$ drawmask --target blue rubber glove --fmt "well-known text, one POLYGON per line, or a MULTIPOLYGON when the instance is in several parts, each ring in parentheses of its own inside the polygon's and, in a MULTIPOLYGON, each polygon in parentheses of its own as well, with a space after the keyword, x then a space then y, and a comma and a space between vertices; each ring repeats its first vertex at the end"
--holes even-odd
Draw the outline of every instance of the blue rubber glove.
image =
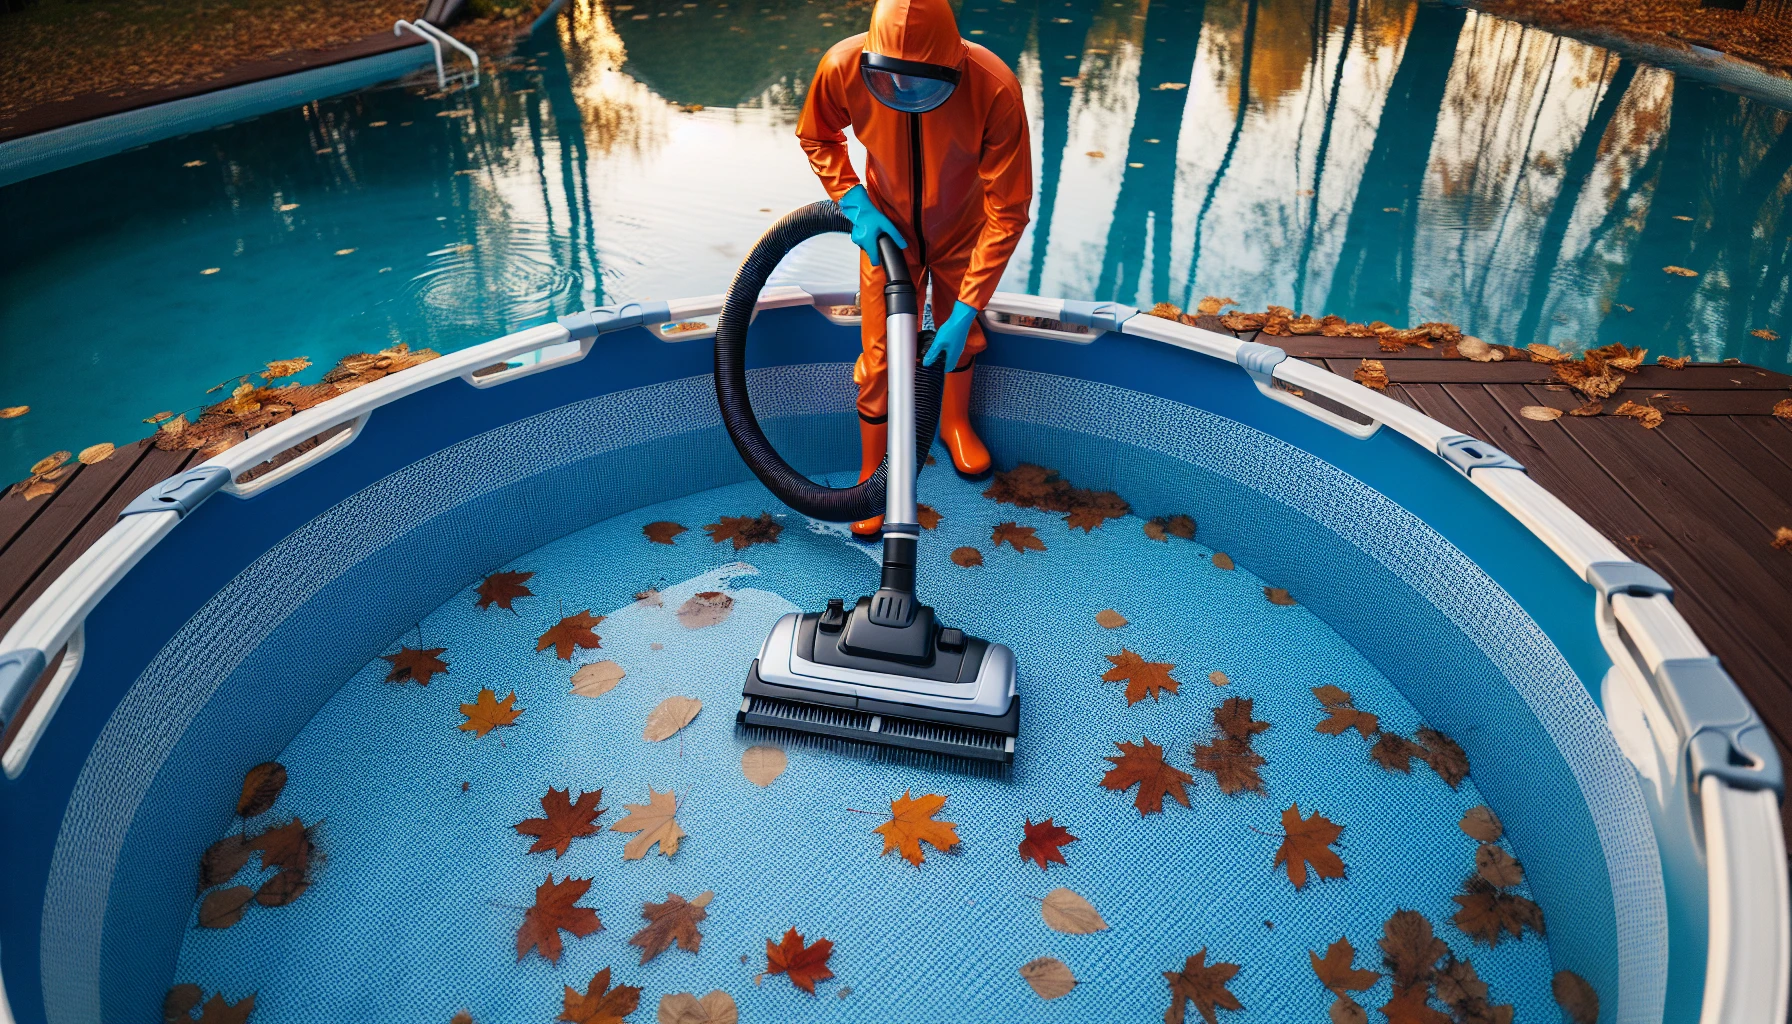
POLYGON ((907 244, 892 221, 873 204, 865 187, 857 184, 839 199, 838 205, 853 226, 850 237, 867 255, 872 266, 881 266, 877 242, 878 235, 888 235, 901 249, 907 249, 907 244))
POLYGON ((931 366, 943 356, 944 360, 943 369, 948 372, 957 368, 968 340, 968 333, 978 314, 979 310, 959 300, 948 318, 937 330, 932 343, 923 360, 923 365, 931 366))

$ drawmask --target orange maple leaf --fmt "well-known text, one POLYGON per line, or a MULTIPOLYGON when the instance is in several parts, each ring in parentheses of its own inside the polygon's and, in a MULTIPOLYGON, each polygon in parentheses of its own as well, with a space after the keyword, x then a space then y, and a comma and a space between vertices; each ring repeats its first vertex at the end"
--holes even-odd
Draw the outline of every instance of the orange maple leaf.
POLYGON ((735 550, 741 550, 756 544, 767 543, 776 543, 783 528, 767 511, 756 517, 720 517, 720 522, 704 526, 714 543, 731 541, 735 550))
POLYGON ((533 572, 504 571, 491 574, 475 589, 478 595, 477 608, 484 609, 494 604, 501 608, 514 611, 512 601, 522 597, 533 596, 533 592, 522 584, 533 576, 533 572))
POLYGON ((556 883, 551 873, 545 882, 538 886, 535 905, 527 910, 516 937, 517 960, 521 961, 532 948, 538 949, 542 956, 556 963, 564 951, 558 931, 564 930, 583 938, 603 928, 595 909, 573 905, 589 891, 592 880, 567 877, 556 883))
POLYGON ((819 939, 805 948, 804 939, 792 926, 777 945, 766 939, 768 966, 766 974, 786 973, 796 986, 814 996, 816 982, 826 980, 835 976, 826 966, 833 947, 831 940, 819 939))
POLYGON ((1319 878, 1344 878, 1345 868, 1342 859, 1329 848, 1338 838, 1344 828, 1315 812, 1310 818, 1302 819, 1296 802, 1282 813, 1282 824, 1285 837, 1275 856, 1274 865, 1285 865, 1289 879, 1298 890, 1306 884, 1308 864, 1319 878))
POLYGON ((1380 729, 1378 716, 1354 708, 1352 695, 1336 686, 1328 684, 1311 689, 1329 717, 1315 725, 1315 731, 1329 735, 1340 735, 1354 726, 1365 740, 1380 729))
POLYGON ((674 545, 676 536, 687 531, 686 527, 676 522, 664 521, 656 521, 643 526, 643 533, 650 542, 665 545, 674 545))
POLYGON ((707 918, 706 909, 715 893, 707 891, 690 901, 675 893, 669 893, 664 903, 644 903, 641 916, 651 922, 629 939, 630 944, 642 948, 640 963, 644 964, 675 943, 687 952, 698 953, 702 937, 696 925, 707 918))
POLYGON ((480 738, 499 726, 511 726, 525 709, 513 707, 516 695, 513 691, 502 701, 496 700, 494 690, 482 687, 474 704, 460 704, 460 710, 467 719, 457 727, 463 731, 472 731, 480 738))
POLYGON ((1170 671, 1176 667, 1173 663, 1157 663, 1145 661, 1141 656, 1123 647, 1119 655, 1104 656, 1114 665, 1101 678, 1107 682, 1127 681, 1126 698, 1129 706, 1143 700, 1147 695, 1157 701, 1164 690, 1173 694, 1177 693, 1179 682, 1170 676, 1170 671))
POLYGON ((557 1020, 574 1024, 623 1024, 624 1018, 637 1008, 641 991, 639 987, 623 985, 610 989, 610 969, 606 967, 594 975, 584 995, 569 986, 564 986, 563 1011, 557 1020))
POLYGON ((1036 537, 1036 530, 1032 527, 1023 527, 1014 522, 1007 522, 996 525, 991 538, 993 544, 998 547, 1005 543, 1009 544, 1018 552, 1029 550, 1046 551, 1046 545, 1036 537))
POLYGON ((931 820, 942 808, 948 797, 940 795, 926 794, 919 798, 912 798, 906 790, 903 796, 891 802, 891 819, 873 830, 884 837, 883 856, 894 850, 900 850, 902 858, 918 868, 925 859, 919 844, 925 842, 942 852, 949 851, 960 842, 955 830, 955 823, 931 820))
POLYGON ((396 654, 380 656, 383 660, 387 660, 392 666, 384 681, 403 683, 413 680, 426 687, 434 674, 447 672, 449 665, 438 657, 447 648, 425 649, 411 649, 403 646, 396 654))
POLYGON ((597 649, 601 647, 600 638, 590 628, 604 621, 605 615, 593 616, 588 609, 563 618, 555 625, 542 634, 538 640, 537 652, 553 647, 559 660, 570 660, 575 648, 597 649))
POLYGON ((1430 1007, 1428 1003, 1429 989, 1425 984, 1395 989, 1391 1000, 1380 1009, 1387 1018, 1388 1024, 1451 1024, 1451 1017, 1430 1007))
POLYGON ((1140 787, 1134 803, 1141 815, 1162 812, 1164 797, 1172 798, 1185 807, 1191 806, 1184 786, 1193 782, 1192 776, 1169 765, 1163 760, 1161 747, 1143 736, 1139 744, 1117 741, 1115 745, 1121 752, 1121 756, 1109 756, 1104 759, 1114 764, 1100 780, 1103 787, 1122 792, 1136 784, 1140 787))
POLYGON ((1023 839, 1019 846, 1021 858, 1034 860, 1042 870, 1049 870, 1049 862, 1068 864, 1059 848, 1078 839, 1062 826, 1055 825, 1049 816, 1036 826, 1028 817, 1023 827, 1023 839))
POLYGON ((540 800, 545 817, 528 819, 514 826, 518 833, 537 837, 527 852, 532 853, 555 849, 557 859, 565 854, 574 838, 596 834, 603 830, 593 823, 606 809, 599 806, 602 796, 602 789, 581 794, 576 803, 570 799, 570 789, 558 790, 551 787, 540 800))
POLYGON ((1363 991, 1372 987, 1381 979, 1377 971, 1354 969, 1352 965, 1355 953, 1354 948, 1347 938, 1342 937, 1328 946, 1326 955, 1322 958, 1309 949, 1309 955, 1312 968, 1322 985, 1339 998, 1346 998, 1349 991, 1363 991))
POLYGON ((1193 1002, 1197 1010, 1209 1024, 1217 1024, 1217 1009, 1242 1010, 1244 1006, 1225 986, 1239 969, 1240 965, 1222 962, 1204 963, 1207 950, 1204 946, 1197 954, 1187 957, 1182 971, 1162 972, 1170 985, 1172 1004, 1165 1014, 1165 1024, 1181 1024, 1185 1020, 1186 1002, 1193 1002))

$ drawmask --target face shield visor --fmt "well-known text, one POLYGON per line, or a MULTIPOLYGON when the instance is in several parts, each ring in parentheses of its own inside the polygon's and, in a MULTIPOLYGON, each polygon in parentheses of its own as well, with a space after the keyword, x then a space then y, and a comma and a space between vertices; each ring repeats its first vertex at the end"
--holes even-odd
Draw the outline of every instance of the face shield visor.
POLYGON ((961 73, 957 68, 905 60, 864 52, 860 60, 862 78, 876 99, 886 106, 906 113, 921 113, 937 108, 948 99, 960 81, 961 73))

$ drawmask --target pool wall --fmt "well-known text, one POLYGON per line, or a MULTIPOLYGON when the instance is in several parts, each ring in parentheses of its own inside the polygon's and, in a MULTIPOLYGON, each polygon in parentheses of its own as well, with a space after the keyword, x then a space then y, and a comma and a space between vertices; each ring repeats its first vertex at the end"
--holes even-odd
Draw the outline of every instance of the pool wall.
MULTIPOLYGON (((200 506, 89 614, 90 659, 22 779, 6 785, 9 833, 30 838, 0 850, 16 892, 45 891, 45 904, 8 900, 0 942, 14 1010, 20 1021, 153 1018, 189 913, 197 855, 222 828, 243 769, 277 754, 334 690, 436 605, 509 557, 624 509, 747 477, 717 423, 707 392, 708 344, 661 344, 645 329, 604 335, 590 359, 483 391, 449 382, 383 407, 349 448, 243 505, 222 496, 200 506), (639 444, 661 448, 673 471, 649 476, 627 469, 639 444), (312 620, 345 601, 357 609, 351 622, 312 620), (306 646, 324 632, 336 637, 329 652, 306 646), (45 1003, 23 980, 42 977, 45 1003)), ((1660 871, 1643 801, 1586 685, 1606 667, 1587 613, 1593 594, 1555 556, 1451 468, 1388 431, 1361 442, 1258 396, 1240 369, 1141 339, 1109 334, 1092 346, 996 336, 979 377, 978 410, 999 454, 1054 464, 1081 486, 1106 486, 1116 467, 1079 461, 1075 434, 1097 434, 1204 475, 1207 489, 1130 487, 1126 496, 1140 514, 1194 514, 1204 539, 1292 591, 1393 680, 1429 723, 1456 737, 1470 753, 1477 785, 1504 818, 1549 920, 1552 955, 1601 990, 1605 1020, 1659 1019, 1667 948, 1660 871), (1245 490, 1271 497, 1284 511, 1273 525, 1231 514, 1245 490), (1354 600, 1363 577, 1399 582, 1368 608, 1354 600)), ((756 397, 777 443, 807 469, 850 467, 857 444, 848 409, 856 331, 800 309, 763 311, 755 327, 754 365, 788 367, 759 377, 756 397)))

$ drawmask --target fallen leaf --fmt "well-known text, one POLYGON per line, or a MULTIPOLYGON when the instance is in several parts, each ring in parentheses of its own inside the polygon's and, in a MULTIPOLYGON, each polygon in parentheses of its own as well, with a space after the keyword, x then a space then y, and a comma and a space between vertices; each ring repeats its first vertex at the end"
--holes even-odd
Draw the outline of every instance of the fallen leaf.
POLYGON ((283 870, 277 873, 260 886, 255 895, 256 902, 262 906, 273 907, 285 906, 296 900, 308 888, 310 881, 308 872, 283 870))
POLYGON ((702 937, 697 927, 707 916, 705 909, 714 897, 714 892, 706 891, 689 902, 676 893, 668 893, 666 902, 660 903, 647 902, 643 906, 642 917, 650 922, 630 939, 629 944, 642 948, 641 963, 645 964, 673 944, 690 953, 698 953, 702 937))
POLYGON ((685 835, 675 818, 678 808, 673 791, 657 792, 649 786, 649 803, 637 805, 623 805, 630 814, 610 827, 613 832, 640 833, 624 846, 624 860, 642 859, 657 842, 662 856, 671 857, 677 852, 680 841, 685 835))
POLYGON ((614 989, 610 988, 610 969, 606 967, 594 975, 584 995, 569 986, 563 986, 563 1011, 558 1020, 572 1024, 623 1024, 624 1019, 638 1007, 641 988, 618 984, 614 989))
POLYGON ((469 1012, 463 1009, 457 1012, 450 1020, 449 1024, 475 1024, 474 1020, 469 1012))
POLYGON ((1116 493, 1077 488, 1061 478, 1057 471, 1028 463, 1022 463, 1013 470, 996 474, 990 487, 983 492, 985 496, 998 502, 1050 512, 1067 513, 1066 522, 1073 528, 1083 528, 1087 533, 1107 519, 1120 517, 1130 513, 1130 505, 1116 493))
POLYGON ((695 594, 681 605, 676 614, 680 624, 689 629, 704 628, 718 624, 725 620, 732 611, 734 600, 728 593, 716 591, 708 591, 695 594))
POLYGON ((1468 836, 1484 843, 1496 842, 1503 835, 1503 826, 1496 814, 1485 805, 1478 805, 1465 812, 1459 823, 1459 828, 1468 836))
POLYGON ((584 665, 574 672, 571 681, 573 694, 588 697, 595 697, 603 695, 616 687, 626 674, 620 665, 614 661, 606 660, 584 665))
POLYGON ((768 745, 754 745, 742 753, 742 772, 750 782, 761 787, 768 787, 787 769, 787 756, 784 750, 776 746, 768 745))
POLYGON ((1090 934, 1108 929, 1106 922, 1087 900, 1070 889, 1061 887, 1050 891, 1042 901, 1042 917, 1047 926, 1058 932, 1075 935, 1090 934))
POLYGON ((1153 90, 1160 91, 1179 91, 1187 88, 1187 83, 1179 82, 1163 82, 1155 86, 1153 90))
POLYGON ((220 272, 221 268, 217 267, 203 268, 199 273, 203 276, 207 276, 216 274, 220 272))
POLYGON ((1464 893, 1452 897, 1461 909, 1451 918, 1459 929, 1477 941, 1496 948, 1503 932, 1509 934, 1515 939, 1521 939, 1524 928, 1529 927, 1540 935, 1545 935, 1544 920, 1540 907, 1528 899, 1498 890, 1477 876, 1471 876, 1464 884, 1464 893))
POLYGON ((1058 998, 1069 993, 1077 983, 1075 978, 1067 966, 1057 959, 1049 957, 1041 957, 1020 966, 1019 973, 1039 998, 1047 1000, 1058 998))
POLYGON ((513 610, 512 601, 522 597, 534 596, 532 590, 523 584, 533 576, 534 572, 501 571, 488 575, 476 589, 478 596, 476 606, 482 610, 495 604, 502 609, 513 610))
POLYGON ((658 742, 670 738, 692 721, 702 708, 702 702, 697 699, 675 695, 664 699, 648 714, 643 732, 643 739, 652 742, 658 742))
POLYGON ((57 488, 56 484, 47 482, 40 479, 26 481, 21 493, 24 500, 29 501, 54 493, 57 488))
POLYGON ((1772 547, 1778 550, 1792 551, 1792 527, 1781 526, 1776 528, 1774 537, 1770 543, 1772 547))
POLYGON ((1023 527, 1013 522, 1006 522, 997 525, 992 534, 991 541, 998 549, 1004 542, 1010 545, 1018 552, 1029 550, 1046 551, 1046 545, 1035 536, 1036 530, 1032 527, 1023 527))
POLYGON ((448 664, 438 657, 447 648, 425 649, 412 649, 401 646, 400 651, 392 655, 379 656, 390 663, 391 667, 384 681, 404 683, 415 681, 426 687, 433 675, 448 672, 448 664))
POLYGON ((1457 344, 1457 351, 1459 355, 1472 361, 1481 362, 1493 362, 1503 360, 1503 353, 1491 346, 1483 340, 1473 336, 1464 336, 1457 344))
POLYGON ((248 836, 234 833, 226 836, 210 846, 201 857, 198 887, 202 890, 229 881, 249 860, 255 851, 248 836))
POLYGON ((15 406, 0 408, 0 419, 8 419, 21 417, 29 413, 30 409, 28 405, 15 406))
POLYGON ((768 967, 766 975, 785 973, 797 987, 814 996, 816 983, 834 977, 826 965, 834 945, 829 939, 819 939, 806 947, 802 936, 791 926, 779 944, 766 939, 768 967))
POLYGON ((1371 757, 1386 770, 1410 773, 1410 759, 1415 756, 1422 756, 1424 751, 1411 741, 1397 734, 1383 732, 1370 751, 1371 757))
POLYGON ((1333 1024, 1367 1024, 1367 1014, 1363 1007, 1347 996, 1339 996, 1328 1009, 1328 1017, 1333 1024))
POLYGON ((513 691, 502 701, 496 701, 494 690, 482 687, 474 704, 460 704, 460 709, 466 720, 458 726, 459 730, 474 732, 476 736, 481 738, 494 729, 503 726, 512 726, 525 709, 513 707, 516 695, 513 691))
POLYGON ((1150 696, 1154 701, 1160 699, 1163 692, 1177 693, 1179 682, 1168 674, 1176 666, 1172 663, 1159 663, 1149 662, 1130 650, 1123 648, 1119 655, 1105 656, 1113 667, 1102 675, 1102 680, 1109 682, 1127 681, 1125 695, 1129 706, 1150 696))
POLYGON ((658 1010, 658 1024, 738 1024, 738 1009, 730 994, 720 990, 713 990, 700 1000, 690 993, 674 993, 662 997, 658 1010))
POLYGON ((67 451, 58 451, 36 462, 30 469, 30 473, 34 476, 42 476, 61 466, 71 458, 72 453, 67 451))
POLYGON ((1223 552, 1215 552, 1212 558, 1212 561, 1215 567, 1223 570, 1230 571, 1235 568, 1235 564, 1232 558, 1227 554, 1223 552))
POLYGON ((1449 952, 1448 947, 1435 937, 1431 923, 1422 915, 1412 910, 1397 910, 1384 925, 1384 937, 1378 941, 1384 955, 1384 964, 1393 972, 1393 983, 1396 990, 1428 986, 1435 974, 1437 961, 1449 952))
POLYGON ((305 827, 299 818, 295 818, 288 824, 269 829, 250 840, 250 847, 260 854, 261 867, 265 870, 271 868, 302 873, 308 869, 313 849, 310 830, 305 827))
POLYGON ((1275 856, 1274 865, 1285 865, 1289 879, 1298 891, 1306 883, 1309 865, 1320 879, 1336 879, 1345 877, 1345 867, 1341 858, 1329 848, 1339 837, 1343 828, 1316 812, 1304 820, 1300 815, 1297 803, 1282 812, 1282 824, 1285 837, 1275 856))
POLYGON ((1502 848, 1491 843, 1485 843, 1477 849, 1475 856, 1476 871, 1479 876, 1490 884, 1500 888, 1509 888, 1523 884, 1525 875, 1521 863, 1502 848))
POLYGON ((1568 358, 1565 353, 1553 346, 1540 343, 1533 343, 1526 346, 1526 350, 1534 362, 1557 362, 1568 358))
POLYGON ((1415 737, 1422 750, 1417 753, 1452 789, 1457 788, 1462 780, 1469 775, 1470 768, 1466 753, 1457 743, 1444 734, 1428 727, 1420 727, 1415 737))
POLYGON ((1573 409, 1569 410, 1567 414, 1571 416, 1582 417, 1599 416, 1603 411, 1604 407, 1602 402, 1595 400, 1573 409))
POLYGON ((1264 587, 1263 592, 1265 597, 1270 603, 1281 606, 1293 606, 1299 604, 1286 589, 1275 587, 1264 587))
POLYGON ((1614 411, 1614 415, 1629 417, 1635 419, 1647 429, 1654 429, 1662 424, 1665 418, 1664 414, 1661 410, 1651 406, 1626 400, 1614 411))
POLYGON ((1246 740, 1270 728, 1270 723, 1253 720, 1252 698, 1231 697, 1213 712, 1214 723, 1224 736, 1235 739, 1246 740))
POLYGON ((925 530, 935 530, 943 520, 943 516, 929 505, 922 503, 916 503, 917 523, 925 530))
POLYGON ((199 1005, 203 998, 203 990, 197 984, 185 983, 172 986, 165 995, 162 1011, 165 1024, 174 1024, 178 1021, 191 1021, 191 1011, 199 1005))
POLYGON ((1186 1003, 1192 1002, 1207 1024, 1217 1024, 1217 1009, 1242 1010, 1243 1006, 1226 986, 1239 969, 1239 965, 1220 962, 1205 964, 1207 950, 1204 946, 1197 954, 1186 958, 1184 967, 1180 971, 1163 973, 1170 986, 1172 1003, 1165 1014, 1165 1024, 1184 1024, 1186 1003))
POLYGON ((1671 357, 1664 355, 1659 355, 1656 361, 1658 365, 1670 370, 1684 370, 1691 360, 1690 357, 1671 357))
POLYGON ((1519 409, 1521 416, 1527 419, 1542 422, 1554 421, 1564 415, 1564 410, 1544 406, 1528 405, 1519 409))
POLYGON ((1433 1009, 1428 1004, 1428 990, 1426 986, 1420 985, 1407 988, 1395 987, 1392 999, 1381 1007, 1381 1011, 1386 1017, 1389 1024, 1451 1024, 1451 1017, 1433 1009))
POLYGON ((1112 609, 1105 609, 1096 614, 1095 619, 1098 624, 1107 629, 1119 628, 1127 625, 1128 621, 1124 616, 1112 609))
POLYGON ((983 565, 983 559, 979 550, 973 547, 964 546, 954 549, 950 555, 951 561, 962 567, 971 567, 983 565))
POLYGON ((1023 839, 1019 845, 1019 852, 1023 860, 1031 859, 1043 870, 1049 870, 1049 862, 1068 864, 1059 848, 1078 839, 1063 827, 1055 824, 1049 816, 1036 826, 1029 817, 1023 826, 1023 839))
POLYGON ((1749 330, 1750 335, 1756 338, 1767 341, 1775 341, 1779 340, 1780 336, 1777 332, 1767 328, 1749 330))
POLYGON ((656 521, 643 526, 643 533, 650 542, 665 545, 673 545, 677 535, 687 531, 686 527, 675 522, 665 521, 656 521))
POLYGON ((1154 517, 1144 524, 1143 531, 1149 539, 1166 543, 1171 536, 1193 541, 1196 534, 1197 524, 1193 519, 1185 515, 1176 515, 1168 517, 1154 517))
POLYGON ((1352 695, 1338 687, 1328 684, 1311 688, 1328 717, 1315 726, 1315 731, 1329 735, 1339 735, 1355 727, 1362 738, 1367 739, 1379 730, 1379 716, 1354 708, 1352 695))
POLYGON ((334 254, 337 256, 345 256, 353 253, 357 251, 357 249, 353 247, 336 250, 334 254))
POLYGON ((1772 415, 1777 418, 1792 421, 1792 399, 1783 399, 1776 402, 1772 409, 1772 415))
MULTIPOLYGON (((220 993, 215 993, 200 1006, 201 1013, 197 1020, 198 1024, 246 1024, 255 1006, 256 996, 253 992, 234 1004, 226 1001, 220 993)), ((175 1020, 192 1019, 184 1012, 181 1018, 176 1016, 175 1020)), ((194 990, 194 999, 197 1000, 198 986, 189 986, 194 990)), ((164 1011, 166 1020, 167 1005, 165 1002, 164 1011)))
POLYGON ((1698 272, 1687 268, 1673 265, 1669 265, 1662 268, 1664 272, 1672 275, 1690 278, 1699 276, 1698 272))
POLYGON ((287 780, 287 771, 281 763, 269 761, 256 765, 248 770, 243 781, 236 809, 237 816, 248 818, 258 816, 270 809, 282 791, 287 780))
POLYGON ((230 927, 241 919, 244 909, 254 895, 254 890, 247 886, 236 886, 211 892, 200 905, 197 922, 200 927, 219 929, 230 927))
POLYGON ((1358 383, 1366 387, 1379 391, 1385 391, 1389 383, 1385 366, 1380 360, 1370 359, 1362 359, 1352 378, 1358 383))
POLYGON ((1217 315, 1224 307, 1238 304, 1235 299, 1212 296, 1204 296, 1197 305, 1196 313, 1200 315, 1217 315))
POLYGON ((1322 985, 1341 999, 1347 999, 1349 991, 1364 991, 1374 986, 1381 979, 1377 971, 1353 969, 1355 950, 1346 937, 1342 937, 1330 944, 1323 959, 1309 949, 1309 956, 1312 969, 1322 985))
POLYGON ((553 647, 559 660, 570 660, 575 648, 596 649, 601 647, 601 638, 592 631, 592 627, 604 621, 605 615, 592 616, 588 609, 563 618, 539 637, 537 652, 553 647))
POLYGON ((1115 744, 1122 755, 1105 757, 1115 766, 1107 770, 1100 782, 1105 789, 1123 792, 1134 785, 1140 786, 1134 803, 1141 816, 1162 811, 1165 797, 1173 798, 1184 807, 1190 806, 1185 786, 1193 782, 1194 777, 1164 762, 1161 746, 1143 737, 1138 745, 1118 740, 1115 744))
POLYGON ((1599 1017, 1599 1001, 1597 993, 1583 977, 1569 970, 1557 971, 1552 980, 1552 995, 1565 1014, 1576 1024, 1595 1024, 1599 1017))
POLYGON ((872 830, 884 837, 883 856, 897 849, 904 860, 919 868, 925 858, 919 844, 925 842, 942 852, 949 851, 960 842, 955 830, 955 823, 931 820, 943 807, 948 797, 926 793, 921 798, 913 798, 906 791, 903 796, 891 802, 891 819, 872 830))
POLYGON ((1215 686, 1224 686, 1229 685, 1231 681, 1224 671, 1214 670, 1209 673, 1209 681, 1215 686))
POLYGON ((592 880, 567 877, 556 883, 551 873, 536 891, 535 904, 527 910, 516 936, 517 960, 521 961, 531 949, 537 949, 544 958, 556 964, 564 949, 558 932, 565 930, 580 938, 586 937, 603 928, 596 909, 574 906, 589 890, 592 880))
POLYGON ((783 528, 768 512, 755 517, 720 517, 720 522, 704 527, 715 544, 731 540, 735 550, 742 550, 755 544, 776 543, 783 528))
POLYGON ((1257 770, 1267 761, 1253 751, 1248 741, 1222 736, 1211 745, 1195 744, 1193 748, 1193 760, 1195 769, 1213 773, 1220 791, 1227 795, 1235 795, 1246 790, 1263 792, 1263 781, 1257 770))
POLYGON ((83 465, 94 465, 104 461, 112 456, 115 452, 115 447, 112 443, 106 442, 86 447, 77 456, 77 460, 83 465))
POLYGON ((582 793, 576 802, 570 798, 570 789, 555 789, 550 787, 540 801, 545 817, 527 819, 513 826, 519 834, 537 837, 527 852, 532 854, 554 849, 557 859, 565 855, 573 839, 596 834, 602 831, 595 821, 606 809, 599 806, 602 796, 602 789, 582 793))

